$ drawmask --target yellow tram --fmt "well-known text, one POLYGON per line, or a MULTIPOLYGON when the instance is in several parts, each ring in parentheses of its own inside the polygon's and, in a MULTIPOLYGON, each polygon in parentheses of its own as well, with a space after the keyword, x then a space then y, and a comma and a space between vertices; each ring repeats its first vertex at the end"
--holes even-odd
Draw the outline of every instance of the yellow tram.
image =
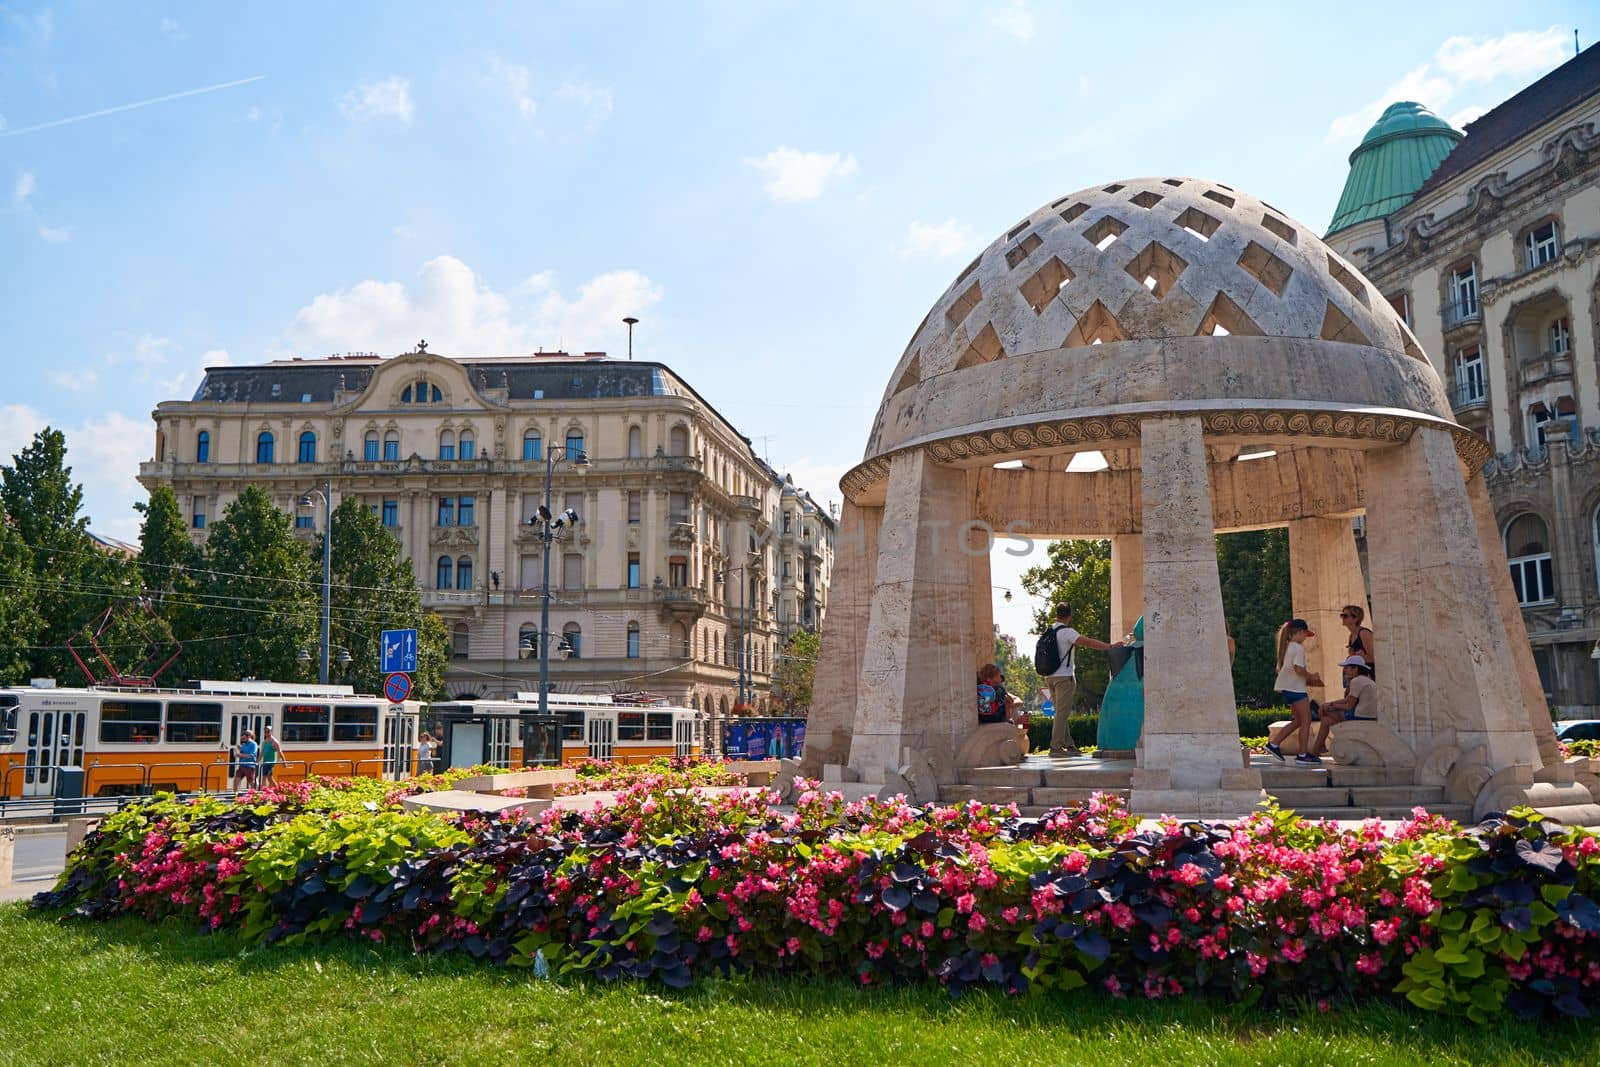
POLYGON ((438 744, 438 759, 441 767, 466 767, 482 764, 516 766, 575 762, 585 758, 635 764, 659 757, 684 757, 702 755, 705 744, 704 714, 691 708, 673 706, 649 694, 580 695, 551 693, 547 699, 548 719, 538 717, 538 694, 523 692, 508 700, 467 700, 429 704, 424 714, 425 727, 438 744))
POLYGON ((356 694, 351 687, 248 681, 202 681, 189 688, 97 687, 59 689, 48 683, 0 688, 0 799, 53 796, 62 768, 79 768, 83 773, 82 796, 99 797, 163 791, 227 791, 233 787, 233 753, 247 730, 259 741, 270 726, 283 752, 276 769, 277 778, 292 780, 314 775, 402 777, 409 773, 422 703, 393 704, 382 697, 356 694))

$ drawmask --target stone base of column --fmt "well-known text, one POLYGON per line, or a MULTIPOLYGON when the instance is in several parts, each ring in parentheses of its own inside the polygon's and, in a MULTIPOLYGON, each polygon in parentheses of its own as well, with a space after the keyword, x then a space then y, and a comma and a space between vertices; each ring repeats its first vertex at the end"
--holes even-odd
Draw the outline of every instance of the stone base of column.
POLYGON ((1150 816, 1167 815, 1177 817, 1239 817, 1251 814, 1268 799, 1258 770, 1251 768, 1223 769, 1217 789, 1172 788, 1170 772, 1165 769, 1148 768, 1134 771, 1128 809, 1135 814, 1150 816))

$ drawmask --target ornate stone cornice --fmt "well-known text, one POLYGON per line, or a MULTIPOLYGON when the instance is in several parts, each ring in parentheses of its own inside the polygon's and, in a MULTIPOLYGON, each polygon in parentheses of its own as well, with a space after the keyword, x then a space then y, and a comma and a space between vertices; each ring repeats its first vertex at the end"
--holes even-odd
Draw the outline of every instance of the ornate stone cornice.
POLYGON ((852 502, 888 476, 891 458, 924 447, 932 459, 942 463, 957 463, 974 458, 997 458, 1047 449, 1106 444, 1123 447, 1137 443, 1143 419, 1198 415, 1207 437, 1259 437, 1275 440, 1298 437, 1340 438, 1394 445, 1408 440, 1420 425, 1434 425, 1451 430, 1458 455, 1468 470, 1478 471, 1491 456, 1490 446, 1483 438, 1465 428, 1418 417, 1371 413, 1315 412, 1247 409, 1241 410, 1132 414, 1080 419, 1048 419, 1029 424, 971 433, 959 433, 932 441, 924 441, 864 461, 841 478, 841 489, 852 502))

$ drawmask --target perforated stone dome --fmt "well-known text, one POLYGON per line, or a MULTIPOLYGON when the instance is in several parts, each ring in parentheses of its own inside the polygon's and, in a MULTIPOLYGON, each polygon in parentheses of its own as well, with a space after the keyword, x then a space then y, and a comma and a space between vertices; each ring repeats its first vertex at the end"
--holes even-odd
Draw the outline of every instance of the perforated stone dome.
POLYGON ((1412 333, 1375 288, 1306 226, 1231 186, 1198 179, 1157 177, 1118 181, 1061 197, 1031 213, 985 249, 957 278, 922 321, 892 375, 864 458, 1009 421, 1098 409, 1187 410, 1254 401, 1282 410, 1396 409, 1453 423, 1442 385, 1412 333))

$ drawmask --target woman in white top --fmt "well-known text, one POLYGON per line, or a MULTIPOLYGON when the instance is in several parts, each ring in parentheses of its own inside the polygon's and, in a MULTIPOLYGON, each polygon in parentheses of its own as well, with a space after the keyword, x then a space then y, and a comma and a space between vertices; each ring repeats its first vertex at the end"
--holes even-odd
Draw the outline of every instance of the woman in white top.
POLYGON ((1277 636, 1278 672, 1274 685, 1283 701, 1291 709, 1292 719, 1269 738, 1266 750, 1280 761, 1285 760, 1279 745, 1290 734, 1298 729, 1300 754, 1296 756, 1296 763, 1320 765, 1320 760, 1311 754, 1310 738, 1311 710, 1308 688, 1322 685, 1322 680, 1309 670, 1304 641, 1315 635, 1304 619, 1292 619, 1281 626, 1277 636))
POLYGON ((1376 719, 1380 712, 1379 707, 1381 699, 1379 688, 1375 682, 1373 670, 1363 658, 1354 654, 1341 662, 1345 688, 1345 697, 1325 702, 1321 708, 1320 725, 1313 751, 1319 756, 1326 754, 1326 742, 1332 727, 1347 718, 1376 719))
POLYGON ((416 764, 415 775, 421 775, 431 773, 432 769, 432 736, 425 730, 418 739, 416 746, 416 764))

